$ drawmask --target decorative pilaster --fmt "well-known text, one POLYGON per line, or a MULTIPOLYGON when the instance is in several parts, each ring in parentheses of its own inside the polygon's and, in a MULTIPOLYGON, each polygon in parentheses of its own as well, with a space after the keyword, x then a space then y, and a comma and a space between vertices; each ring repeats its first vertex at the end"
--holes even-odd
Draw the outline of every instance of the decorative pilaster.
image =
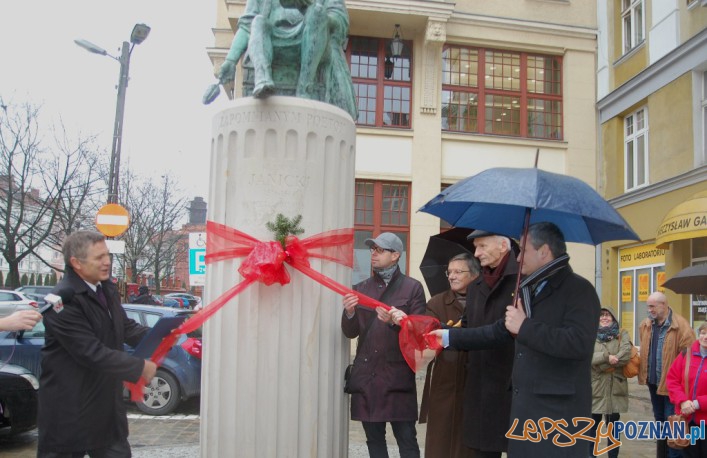
POLYGON ((446 40, 446 23, 444 22, 428 19, 425 37, 423 62, 424 68, 424 81, 422 86, 421 111, 422 114, 435 114, 439 103, 439 90, 440 72, 439 63, 443 45, 446 40))

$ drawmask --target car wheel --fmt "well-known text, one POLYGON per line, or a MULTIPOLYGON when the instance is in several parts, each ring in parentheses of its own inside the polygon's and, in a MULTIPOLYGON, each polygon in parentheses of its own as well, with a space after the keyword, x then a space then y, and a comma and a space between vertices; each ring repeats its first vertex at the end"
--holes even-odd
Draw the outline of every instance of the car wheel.
POLYGON ((167 372, 162 370, 157 370, 156 374, 149 385, 145 386, 144 401, 136 403, 137 408, 144 413, 151 415, 166 415, 174 411, 180 402, 179 384, 174 376, 167 372))

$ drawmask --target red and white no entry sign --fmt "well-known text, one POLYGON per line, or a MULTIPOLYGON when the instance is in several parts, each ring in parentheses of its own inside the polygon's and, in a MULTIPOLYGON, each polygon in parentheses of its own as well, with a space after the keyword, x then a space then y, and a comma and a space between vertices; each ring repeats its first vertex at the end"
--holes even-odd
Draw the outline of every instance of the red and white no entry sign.
POLYGON ((108 237, 113 237, 121 235, 128 229, 130 220, 127 209, 120 205, 111 203, 103 206, 97 213, 96 218, 96 227, 101 233, 108 237))

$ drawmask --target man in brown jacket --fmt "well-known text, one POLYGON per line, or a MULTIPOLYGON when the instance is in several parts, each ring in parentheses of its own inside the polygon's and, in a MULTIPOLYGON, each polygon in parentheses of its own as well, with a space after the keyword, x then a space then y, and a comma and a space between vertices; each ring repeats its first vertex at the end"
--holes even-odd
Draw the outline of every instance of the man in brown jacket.
MULTIPOLYGON (((668 416, 674 413, 674 407, 668 396, 665 380, 669 369, 674 360, 679 353, 690 346, 695 341, 695 334, 688 322, 669 307, 666 296, 661 292, 655 291, 648 297, 647 302, 649 317, 643 320, 639 326, 639 331, 641 346, 641 359, 638 380, 639 384, 648 386, 652 404, 655 421, 666 421, 668 416)), ((657 457, 667 456, 676 458, 682 456, 681 451, 667 447, 667 440, 657 440, 657 457)))

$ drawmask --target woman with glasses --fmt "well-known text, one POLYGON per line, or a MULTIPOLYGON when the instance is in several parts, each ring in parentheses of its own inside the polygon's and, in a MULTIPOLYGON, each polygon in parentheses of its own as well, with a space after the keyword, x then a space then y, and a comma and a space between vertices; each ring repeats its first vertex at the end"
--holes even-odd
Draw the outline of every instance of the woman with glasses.
MULTIPOLYGON (((463 445, 462 436, 462 410, 466 371, 467 351, 444 350, 428 365, 420 412, 420 423, 427 423, 425 453, 425 458, 460 458, 472 456, 472 450, 463 445)), ((446 273, 450 286, 448 290, 432 297, 427 304, 426 314, 439 319, 441 323, 452 326, 460 322, 465 310, 467 288, 472 281, 477 278, 480 272, 479 260, 468 254, 459 254, 449 261, 446 273)))
MULTIPOLYGON (((603 306, 600 312, 599 324, 592 362, 592 417, 594 425, 589 435, 594 438, 600 421, 605 420, 601 430, 605 432, 608 424, 619 420, 621 412, 628 411, 628 385, 627 380, 623 373, 623 368, 628 362, 630 358, 631 348, 630 338, 627 331, 619 328, 613 309, 608 306, 603 306)), ((610 458, 619 457, 619 446, 607 452, 610 458)), ((594 442, 589 442, 589 455, 594 457, 594 442)), ((600 445, 599 450, 606 449, 606 445, 600 445)))

